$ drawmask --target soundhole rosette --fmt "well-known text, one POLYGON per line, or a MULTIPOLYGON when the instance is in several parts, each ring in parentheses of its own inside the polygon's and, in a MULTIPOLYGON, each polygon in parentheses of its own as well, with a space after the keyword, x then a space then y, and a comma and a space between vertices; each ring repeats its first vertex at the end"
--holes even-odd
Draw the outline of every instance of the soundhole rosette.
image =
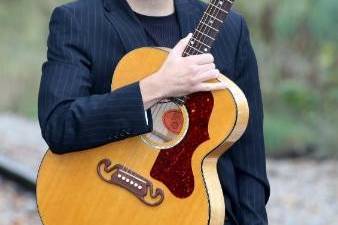
POLYGON ((157 104, 151 108, 151 112, 153 124, 153 131, 149 133, 145 134, 141 136, 142 140, 147 144, 157 149, 168 149, 173 147, 182 141, 186 134, 189 126, 189 115, 187 109, 185 105, 179 105, 173 102, 169 101, 167 102, 162 102, 157 104))

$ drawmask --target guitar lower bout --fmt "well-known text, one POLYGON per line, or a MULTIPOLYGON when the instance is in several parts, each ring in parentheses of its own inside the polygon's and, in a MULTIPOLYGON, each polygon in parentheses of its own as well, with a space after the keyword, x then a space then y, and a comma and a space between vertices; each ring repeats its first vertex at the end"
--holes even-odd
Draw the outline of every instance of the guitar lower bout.
MULTIPOLYGON (((151 109, 153 118, 154 129, 152 133, 127 139, 84 151, 60 155, 53 154, 50 150, 46 154, 40 167, 37 183, 37 200, 39 212, 44 225, 113 225, 175 225, 223 225, 226 216, 223 195, 217 172, 217 160, 243 133, 247 125, 249 113, 247 102, 243 93, 233 82, 224 76, 221 80, 229 85, 225 91, 198 93, 188 96, 183 106, 178 106, 169 101, 158 104, 151 109)), ((165 60, 168 54, 168 49, 144 47, 132 51, 123 57, 117 66, 113 76, 112 89, 114 90, 143 79, 158 70, 165 60)))

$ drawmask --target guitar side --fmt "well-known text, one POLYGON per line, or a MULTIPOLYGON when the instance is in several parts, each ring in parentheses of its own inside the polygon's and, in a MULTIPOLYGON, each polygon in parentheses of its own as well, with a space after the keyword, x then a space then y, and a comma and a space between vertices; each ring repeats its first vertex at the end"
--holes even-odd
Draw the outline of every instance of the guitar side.
MULTIPOLYGON (((188 197, 182 198, 177 197, 164 183, 153 178, 150 173, 161 151, 147 144, 139 137, 130 138, 86 151, 71 153, 64 155, 55 155, 49 151, 45 156, 39 171, 37 190, 37 200, 39 212, 44 225, 106 225, 110 224, 123 225, 127 224, 134 225, 155 225, 159 224, 166 225, 178 224, 183 225, 223 225, 225 216, 224 198, 217 174, 216 165, 218 159, 242 134, 245 130, 248 118, 248 106, 244 95, 234 83, 225 77, 224 82, 228 83, 228 90, 212 92, 214 103, 208 126, 209 139, 198 146, 193 153, 191 160, 191 168, 194 180, 194 190, 188 197), (147 179, 154 189, 158 188, 164 192, 163 202, 156 206, 150 206, 145 204, 134 194, 119 185, 113 185, 103 181, 98 174, 98 163, 104 159, 108 159, 114 164, 125 165, 136 174, 147 179)), ((164 61, 168 53, 166 50, 146 47, 134 50, 122 58, 115 71, 112 88, 116 89, 142 79, 158 69, 164 61)), ((160 200, 159 198, 153 199, 147 195, 147 202, 160 200)))

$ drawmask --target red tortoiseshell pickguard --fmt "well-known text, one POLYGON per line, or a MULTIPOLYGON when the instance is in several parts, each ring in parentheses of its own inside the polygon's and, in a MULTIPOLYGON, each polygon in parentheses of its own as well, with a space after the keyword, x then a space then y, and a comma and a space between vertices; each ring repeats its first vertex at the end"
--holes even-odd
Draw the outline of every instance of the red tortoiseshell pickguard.
POLYGON ((211 92, 205 92, 201 93, 196 93, 189 96, 185 104, 189 114, 189 127, 185 137, 179 144, 169 149, 161 150, 151 170, 150 174, 153 178, 158 180, 165 184, 168 188, 176 197, 183 198, 189 197, 192 193, 194 189, 194 178, 191 165, 192 156, 198 146, 209 139, 208 125, 214 103, 213 97, 211 92))

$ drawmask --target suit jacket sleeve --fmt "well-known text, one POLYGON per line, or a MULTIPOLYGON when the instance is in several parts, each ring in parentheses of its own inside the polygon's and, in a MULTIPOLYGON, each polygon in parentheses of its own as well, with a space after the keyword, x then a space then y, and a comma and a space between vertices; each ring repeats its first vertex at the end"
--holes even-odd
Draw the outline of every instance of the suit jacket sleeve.
POLYGON ((86 35, 81 29, 77 20, 69 9, 64 6, 55 9, 51 17, 50 24, 50 32, 48 40, 48 46, 47 59, 42 68, 42 76, 40 85, 38 110, 39 112, 39 120, 43 136, 50 147, 55 153, 65 153, 93 147, 128 137, 129 136, 137 135, 151 131, 152 127, 151 120, 148 126, 144 111, 142 98, 138 82, 132 84, 112 92, 100 95, 92 95, 91 92, 93 85, 93 81, 91 75, 91 61, 88 51, 84 46, 86 35))
POLYGON ((248 28, 243 18, 242 21, 242 28, 240 41, 237 58, 237 73, 235 76, 235 81, 245 94, 248 101, 250 112, 250 116, 248 126, 246 131, 239 141, 233 146, 230 152, 230 156, 234 166, 237 180, 239 205, 236 214, 239 224, 244 225, 263 225, 267 224, 267 218, 265 206, 269 196, 269 185, 266 173, 266 161, 263 132, 263 108, 256 58, 250 40, 248 28))

